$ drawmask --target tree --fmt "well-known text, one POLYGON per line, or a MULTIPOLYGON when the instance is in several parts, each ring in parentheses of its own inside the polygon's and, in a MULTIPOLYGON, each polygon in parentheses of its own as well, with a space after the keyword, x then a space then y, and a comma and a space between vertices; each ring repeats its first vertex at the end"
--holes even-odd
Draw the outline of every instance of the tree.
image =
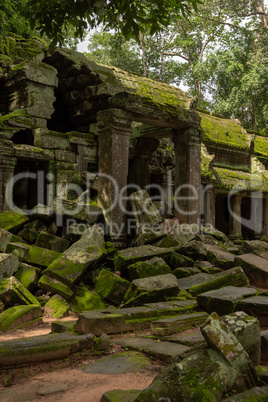
POLYGON ((168 26, 173 21, 190 12, 191 9, 197 10, 197 6, 202 0, 155 0, 153 3, 148 0, 50 0, 46 1, 36 0, 29 0, 31 16, 33 22, 37 22, 37 28, 44 34, 53 39, 53 45, 58 42, 62 43, 64 36, 64 30, 67 23, 70 23, 73 27, 77 36, 82 37, 84 31, 102 24, 106 27, 119 29, 127 38, 134 37, 138 38, 140 32, 149 27, 150 34, 160 31, 163 26, 168 26))

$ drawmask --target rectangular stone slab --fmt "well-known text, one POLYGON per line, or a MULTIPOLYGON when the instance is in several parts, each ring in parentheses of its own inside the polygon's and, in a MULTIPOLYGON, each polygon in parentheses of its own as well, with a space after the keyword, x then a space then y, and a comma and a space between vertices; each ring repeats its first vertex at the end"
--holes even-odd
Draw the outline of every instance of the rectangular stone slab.
POLYGON ((251 284, 257 287, 263 288, 264 289, 268 289, 268 261, 265 259, 258 256, 250 253, 242 255, 236 257, 234 263, 235 266, 241 266, 248 277, 251 284))
POLYGON ((140 351, 156 357, 165 362, 169 362, 171 358, 180 355, 191 349, 184 345, 180 345, 172 343, 166 342, 160 342, 156 340, 148 339, 146 338, 136 337, 134 338, 126 338, 116 339, 114 342, 124 348, 126 348, 140 351))
POLYGON ((268 296, 254 296, 256 297, 252 297, 244 299, 245 300, 240 300, 236 306, 235 310, 237 311, 241 310, 246 312, 246 313, 255 317, 259 320, 261 326, 268 326, 268 296))
POLYGON ((205 321, 208 316, 208 313, 194 313, 192 314, 186 314, 178 316, 161 319, 151 322, 150 331, 152 335, 161 336, 165 336, 173 334, 182 331, 193 328, 193 327, 201 324, 205 321))
MULTIPOLYGON (((236 287, 232 286, 228 286, 217 290, 213 290, 199 295, 197 297, 197 302, 205 311, 209 313, 216 312, 221 315, 229 314, 233 312, 238 302, 244 298, 255 295, 257 293, 256 289, 252 288, 236 287)), ((242 311, 244 309, 238 308, 242 311)))

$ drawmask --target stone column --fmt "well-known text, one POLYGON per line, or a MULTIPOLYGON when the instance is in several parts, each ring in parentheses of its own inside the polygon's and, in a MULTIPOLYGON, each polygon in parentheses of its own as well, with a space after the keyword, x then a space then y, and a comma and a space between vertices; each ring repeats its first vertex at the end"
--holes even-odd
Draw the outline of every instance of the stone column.
POLYGON ((174 190, 173 173, 173 169, 166 167, 165 172, 163 176, 163 180, 162 187, 164 199, 165 211, 163 211, 167 214, 171 214, 173 209, 173 202, 174 190))
POLYGON ((208 184, 205 186, 204 193, 204 224, 207 225, 211 225, 215 228, 215 205, 216 197, 214 191, 214 185, 212 184, 208 184))
POLYGON ((98 204, 102 210, 112 238, 118 247, 126 245, 127 234, 126 219, 127 190, 123 194, 119 192, 127 185, 129 145, 130 139, 132 133, 131 116, 125 111, 118 109, 109 109, 98 113, 97 118, 97 123, 99 138, 99 156, 98 160, 99 172, 98 204))
POLYGON ((262 236, 264 236, 267 240, 268 238, 268 198, 263 198, 263 223, 262 236))
POLYGON ((16 158, 11 156, 1 155, 0 153, 0 213, 1 213, 8 209, 13 207, 13 183, 14 171, 16 162, 16 158))
POLYGON ((262 230, 263 214, 263 207, 262 203, 263 201, 261 197, 262 193, 259 193, 260 197, 255 197, 251 199, 252 204, 251 209, 252 216, 250 220, 253 224, 253 229, 255 238, 258 239, 260 238, 262 230))
POLYGON ((229 235, 230 239, 235 240, 240 240, 244 237, 242 237, 241 216, 241 204, 242 196, 240 195, 234 195, 230 198, 229 203, 229 235))
POLYGON ((175 155, 176 159, 175 164, 175 191, 174 195, 175 209, 175 214, 181 223, 196 224, 200 224, 201 188, 201 135, 199 130, 193 129, 185 129, 181 130, 174 130, 173 140, 175 147, 175 155))

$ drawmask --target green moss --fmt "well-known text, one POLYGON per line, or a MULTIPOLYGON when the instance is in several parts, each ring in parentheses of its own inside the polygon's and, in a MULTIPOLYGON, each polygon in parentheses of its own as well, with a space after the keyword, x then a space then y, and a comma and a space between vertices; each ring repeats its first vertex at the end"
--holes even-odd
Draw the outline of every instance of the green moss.
POLYGON ((201 117, 201 127, 203 132, 202 137, 202 141, 206 144, 212 143, 216 143, 228 145, 228 147, 233 147, 242 149, 250 151, 249 150, 252 136, 247 133, 235 120, 229 120, 207 115, 208 114, 199 113, 201 117))
POLYGON ((71 300, 72 310, 75 312, 79 312, 91 310, 96 310, 103 309, 107 308, 107 304, 103 302, 101 297, 99 294, 95 293, 91 290, 90 290, 82 283, 75 288, 74 292, 75 292, 74 296, 71 300))
POLYGON ((268 156, 268 137, 256 136, 254 142, 254 154, 263 156, 267 158, 268 156))
POLYGON ((215 174, 216 180, 216 187, 228 189, 229 190, 234 188, 238 190, 253 191, 268 191, 268 179, 262 172, 258 172, 253 174, 243 172, 229 169, 218 168, 214 167, 213 170, 215 174))
POLYGON ((53 316, 57 318, 62 318, 68 312, 69 308, 69 304, 63 299, 59 296, 55 295, 51 297, 45 305, 46 312, 49 312, 49 315, 53 316))
POLYGON ((25 257, 25 262, 35 265, 43 267, 48 267, 52 262, 60 257, 61 253, 56 252, 51 250, 42 248, 40 247, 35 246, 30 248, 25 257))

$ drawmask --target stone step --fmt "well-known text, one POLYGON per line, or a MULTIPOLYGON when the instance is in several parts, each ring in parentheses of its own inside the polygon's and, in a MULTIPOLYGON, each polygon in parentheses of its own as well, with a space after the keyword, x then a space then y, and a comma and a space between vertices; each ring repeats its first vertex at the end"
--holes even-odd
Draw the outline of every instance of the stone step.
POLYGON ((161 342, 157 340, 139 337, 134 338, 125 338, 115 339, 113 343, 117 344, 123 348, 137 350, 144 353, 155 357, 165 362, 169 362, 171 358, 182 354, 190 350, 189 346, 181 345, 169 342, 161 342))
POLYGON ((197 328, 193 330, 189 332, 189 331, 169 336, 164 336, 163 341, 171 342, 176 343, 182 344, 190 347, 195 346, 199 346, 205 344, 206 344, 206 342, 202 334, 201 333, 199 328, 197 328))
POLYGON ((195 314, 187 314, 161 319, 151 322, 150 330, 151 334, 158 336, 165 336, 184 331, 193 327, 201 324, 205 321, 209 314, 200 312, 195 314))

